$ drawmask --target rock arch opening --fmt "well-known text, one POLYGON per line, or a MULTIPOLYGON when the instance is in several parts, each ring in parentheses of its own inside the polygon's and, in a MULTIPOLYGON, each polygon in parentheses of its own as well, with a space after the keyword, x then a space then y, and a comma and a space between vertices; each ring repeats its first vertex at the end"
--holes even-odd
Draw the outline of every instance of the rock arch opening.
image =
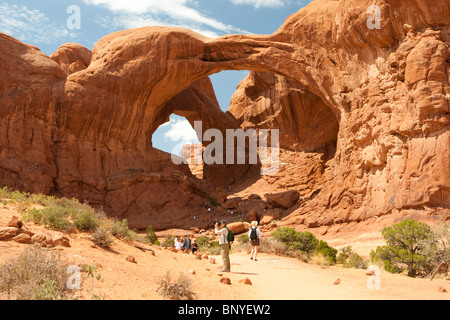
POLYGON ((152 143, 153 147, 164 152, 169 153, 174 157, 174 162, 187 164, 193 176, 199 179, 203 179, 203 168, 204 164, 202 154, 204 147, 200 142, 194 129, 186 118, 172 114, 169 119, 169 121, 161 125, 152 135, 152 143))
MULTIPOLYGON (((190 160, 189 166, 193 175, 206 181, 213 189, 218 187, 237 192, 247 190, 259 180, 275 190, 298 190, 302 197, 309 198, 316 194, 327 179, 336 152, 339 128, 339 123, 335 113, 322 99, 295 79, 269 72, 249 71, 245 78, 240 82, 230 100, 228 109, 220 106, 215 93, 219 88, 214 88, 209 77, 194 82, 192 86, 170 100, 162 110, 166 113, 171 113, 185 117, 190 124, 189 130, 193 130, 195 121, 201 121, 202 125, 201 132, 197 132, 197 141, 179 145, 178 155, 190 160), (261 176, 259 168, 261 164, 252 167, 247 154, 247 162, 243 165, 226 163, 225 154, 223 163, 216 165, 204 165, 202 153, 209 144, 203 141, 203 134, 209 129, 218 129, 225 138, 227 130, 268 130, 270 140, 271 130, 279 129, 279 147, 280 155, 278 159, 277 170, 274 175, 261 176)), ((268 153, 272 154, 270 144, 268 153)), ((260 155, 258 148, 258 160, 260 155)))

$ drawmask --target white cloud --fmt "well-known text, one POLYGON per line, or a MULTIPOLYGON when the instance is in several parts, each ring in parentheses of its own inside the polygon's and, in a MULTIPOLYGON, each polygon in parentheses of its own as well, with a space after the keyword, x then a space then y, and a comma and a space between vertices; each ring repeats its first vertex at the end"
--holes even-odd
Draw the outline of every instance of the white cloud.
POLYGON ((164 138, 165 138, 172 142, 179 142, 184 144, 193 143, 199 143, 198 138, 195 131, 192 127, 188 120, 180 119, 176 120, 170 120, 170 127, 168 131, 164 133, 164 138))
POLYGON ((17 38, 24 42, 35 44, 53 44, 67 38, 72 39, 76 37, 76 33, 68 31, 64 26, 57 26, 50 18, 40 11, 35 9, 32 10, 25 6, 12 5, 5 3, 7 4, 0 4, 0 31, 17 38))
POLYGON ((285 5, 286 0, 230 0, 233 4, 238 5, 250 5, 255 7, 256 8, 266 7, 271 8, 281 7, 285 5))
POLYGON ((101 24, 105 28, 112 27, 116 29, 127 29, 144 27, 149 26, 166 26, 186 28, 208 37, 213 38, 219 37, 219 34, 211 30, 204 28, 200 25, 191 24, 187 23, 180 23, 174 22, 150 15, 146 15, 144 14, 140 15, 128 14, 119 14, 111 18, 100 18, 96 21, 101 24))
POLYGON ((147 26, 172 26, 185 27, 211 37, 217 37, 217 32, 210 30, 213 29, 225 33, 248 33, 231 25, 227 25, 213 18, 206 16, 196 9, 192 7, 198 5, 197 1, 187 0, 125 0, 83 0, 86 4, 106 7, 109 10, 116 14, 114 24, 128 28, 147 26))

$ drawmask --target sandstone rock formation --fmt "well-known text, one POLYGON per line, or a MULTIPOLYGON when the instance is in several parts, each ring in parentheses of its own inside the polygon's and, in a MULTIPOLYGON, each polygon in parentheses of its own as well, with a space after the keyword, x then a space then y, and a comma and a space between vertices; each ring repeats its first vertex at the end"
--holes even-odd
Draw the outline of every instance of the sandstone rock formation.
POLYGON ((449 217, 450 195, 450 91, 449 28, 450 4, 447 0, 425 1, 375 1, 381 12, 381 29, 369 28, 367 24, 370 14, 367 9, 375 2, 366 0, 342 1, 316 0, 292 16, 272 35, 232 35, 209 39, 186 29, 162 27, 152 27, 120 31, 104 37, 90 51, 73 44, 63 46, 50 58, 36 48, 0 33, 0 184, 25 191, 58 195, 86 200, 118 218, 127 218, 131 227, 144 228, 151 224, 157 229, 176 227, 211 226, 213 218, 200 205, 212 198, 217 187, 244 190, 263 178, 274 188, 269 193, 296 190, 302 199, 280 217, 287 224, 304 224, 309 227, 327 226, 365 220, 389 214, 449 217), (205 166, 204 180, 195 179, 187 165, 174 165, 170 155, 152 148, 151 135, 173 113, 184 116, 191 122, 198 120, 203 122, 202 133, 209 129, 263 128, 280 129, 282 153, 278 175, 262 178, 250 165, 205 166), (218 106, 208 75, 224 70, 244 70, 252 71, 240 86, 232 102, 230 112, 224 114, 218 106))
POLYGON ((0 226, 0 241, 14 241, 18 243, 29 244, 39 244, 43 246, 50 247, 55 247, 59 246, 66 247, 70 247, 70 242, 68 237, 64 235, 60 232, 47 230, 31 230, 25 227, 18 217, 14 216, 8 224, 7 227, 0 226))

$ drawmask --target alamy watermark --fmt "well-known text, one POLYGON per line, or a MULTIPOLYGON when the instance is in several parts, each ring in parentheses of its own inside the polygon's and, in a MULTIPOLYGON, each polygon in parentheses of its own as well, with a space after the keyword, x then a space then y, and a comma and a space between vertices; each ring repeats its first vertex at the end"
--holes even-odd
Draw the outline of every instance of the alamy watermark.
POLYGON ((367 26, 370 30, 377 29, 381 29, 381 9, 380 7, 376 5, 373 5, 369 7, 368 6, 367 13, 371 15, 368 19, 367 22, 367 26))
POLYGON ((367 279, 367 288, 370 290, 377 290, 381 289, 381 269, 377 266, 370 266, 368 267, 366 274, 371 276, 367 279))
POLYGON ((81 10, 79 6, 75 5, 71 5, 67 8, 66 13, 71 15, 67 18, 66 24, 68 29, 71 30, 80 30, 81 28, 81 10))
POLYGON ((66 286, 67 285, 68 290, 81 290, 81 268, 75 265, 70 265, 67 269, 66 273, 70 275, 67 280, 66 286))
MULTIPOLYGON (((250 129, 245 131, 242 129, 227 129, 225 140, 222 132, 217 129, 211 129, 207 130, 203 133, 203 125, 201 121, 196 121, 194 124, 194 129, 200 139, 200 143, 209 142, 199 156, 194 157, 196 165, 202 163, 208 165, 221 164, 234 165, 250 164, 251 165, 261 164, 261 175, 274 175, 278 173, 279 169, 279 155, 280 151, 279 134, 279 129, 273 129, 269 130, 263 129, 250 129), (270 134, 270 146, 267 142, 270 134)), ((189 164, 188 157, 178 157, 172 152, 172 162, 177 165, 183 164, 189 164)), ((174 149, 179 148, 178 144, 174 149)))

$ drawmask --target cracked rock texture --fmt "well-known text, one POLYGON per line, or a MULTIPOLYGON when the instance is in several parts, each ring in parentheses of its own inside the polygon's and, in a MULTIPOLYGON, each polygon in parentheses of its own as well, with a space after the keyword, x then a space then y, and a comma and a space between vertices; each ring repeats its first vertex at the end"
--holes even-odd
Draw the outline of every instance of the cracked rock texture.
POLYGON ((448 1, 352 0, 342 1, 316 0, 292 16, 272 35, 231 35, 210 39, 183 28, 151 27, 116 32, 101 39, 91 51, 76 44, 65 44, 49 57, 36 48, 0 32, 0 185, 31 192, 78 198, 100 207, 110 214, 128 220, 131 227, 144 228, 151 223, 156 229, 211 226, 213 218, 200 205, 215 197, 215 189, 228 187, 235 192, 250 191, 255 182, 264 180, 270 188, 259 195, 295 190, 301 195, 296 205, 283 211, 280 218, 285 225, 304 225, 312 228, 364 221, 387 215, 395 217, 449 217, 450 195, 450 29, 449 25, 450 5, 448 1), (252 165, 205 166, 203 180, 196 179, 186 165, 175 165, 169 155, 152 147, 151 136, 173 113, 184 116, 192 123, 197 120, 203 121, 202 133, 209 129, 263 128, 280 130, 280 170, 276 176, 262 177, 252 165), (208 76, 223 70, 252 70, 239 86, 227 113, 221 112, 208 76), (367 8, 375 4, 381 8, 381 29, 369 29, 367 8))

